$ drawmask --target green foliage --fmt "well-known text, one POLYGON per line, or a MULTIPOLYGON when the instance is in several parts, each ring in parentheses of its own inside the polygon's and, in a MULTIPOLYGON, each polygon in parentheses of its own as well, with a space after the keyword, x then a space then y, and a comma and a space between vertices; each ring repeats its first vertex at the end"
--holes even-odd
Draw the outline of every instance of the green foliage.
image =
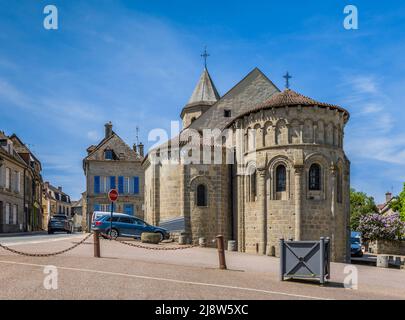
POLYGON ((351 219, 350 223, 352 231, 358 231, 359 227, 360 220, 363 216, 374 213, 378 213, 378 209, 376 205, 373 197, 370 197, 366 194, 362 192, 357 192, 355 189, 351 188, 350 193, 350 201, 351 219))
POLYGON ((405 221, 405 182, 404 184, 404 188, 403 190, 398 197, 397 197, 391 202, 390 207, 394 212, 398 212, 400 214, 402 221, 405 221))

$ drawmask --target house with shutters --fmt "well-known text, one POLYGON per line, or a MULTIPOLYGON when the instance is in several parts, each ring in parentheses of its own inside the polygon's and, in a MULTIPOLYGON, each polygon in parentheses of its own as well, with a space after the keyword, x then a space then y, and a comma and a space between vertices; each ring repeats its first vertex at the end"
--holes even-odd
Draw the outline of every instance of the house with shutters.
POLYGON ((111 209, 111 205, 108 199, 108 192, 112 189, 117 189, 119 193, 119 199, 114 205, 114 212, 124 213, 135 216, 142 219, 144 218, 143 206, 144 202, 144 172, 141 165, 144 155, 144 146, 134 144, 132 148, 128 145, 113 131, 113 127, 111 121, 105 125, 105 135, 102 141, 97 145, 90 146, 87 150, 87 155, 83 161, 83 168, 86 179, 86 218, 85 225, 88 230, 91 223, 91 218, 94 211, 102 211, 109 212, 111 209))

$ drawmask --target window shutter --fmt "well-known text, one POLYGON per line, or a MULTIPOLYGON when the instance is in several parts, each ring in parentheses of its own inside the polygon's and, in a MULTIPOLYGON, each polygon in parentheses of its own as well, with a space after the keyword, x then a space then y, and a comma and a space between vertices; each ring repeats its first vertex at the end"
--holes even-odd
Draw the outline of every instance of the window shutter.
POLYGON ((118 190, 119 194, 124 194, 124 177, 120 176, 118 178, 118 190))
POLYGON ((94 179, 94 192, 95 194, 99 194, 100 192, 100 176, 95 176, 94 179))
POLYGON ((139 194, 139 177, 133 177, 133 183, 134 187, 133 192, 135 194, 139 194))
POLYGON ((115 176, 110 176, 110 185, 111 189, 115 189, 116 187, 116 185, 115 176))

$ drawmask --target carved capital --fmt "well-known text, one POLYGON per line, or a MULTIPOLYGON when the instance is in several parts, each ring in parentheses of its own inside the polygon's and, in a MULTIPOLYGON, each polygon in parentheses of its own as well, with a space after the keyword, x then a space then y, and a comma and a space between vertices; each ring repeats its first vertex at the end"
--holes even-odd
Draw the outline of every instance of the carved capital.
POLYGON ((294 171, 295 175, 302 175, 304 170, 303 171, 304 167, 303 165, 295 165, 294 167, 294 171))

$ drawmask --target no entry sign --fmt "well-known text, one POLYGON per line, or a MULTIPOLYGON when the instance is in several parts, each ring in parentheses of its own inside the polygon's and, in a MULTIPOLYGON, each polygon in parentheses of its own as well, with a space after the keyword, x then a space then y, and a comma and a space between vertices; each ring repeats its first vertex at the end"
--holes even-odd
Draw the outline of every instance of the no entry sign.
POLYGON ((112 202, 116 202, 118 198, 119 194, 117 190, 115 189, 113 189, 109 191, 108 196, 109 200, 112 202))

